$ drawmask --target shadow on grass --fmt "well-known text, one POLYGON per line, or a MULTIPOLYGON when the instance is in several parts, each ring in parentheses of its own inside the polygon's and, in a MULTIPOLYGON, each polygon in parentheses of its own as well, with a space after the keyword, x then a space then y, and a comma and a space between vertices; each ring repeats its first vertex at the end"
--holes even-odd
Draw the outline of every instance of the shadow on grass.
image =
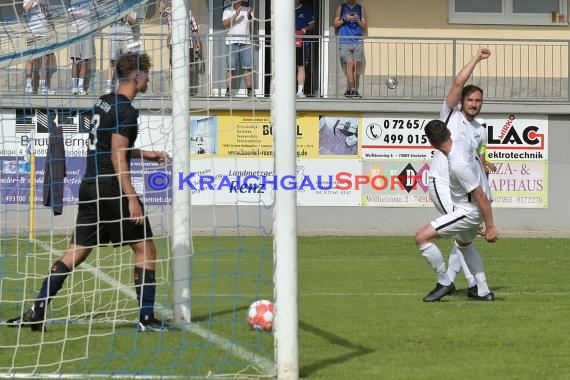
MULTIPOLYGON (((239 312, 245 311, 249 309, 249 306, 240 306, 242 307, 237 307, 234 309, 221 310, 216 312, 213 312, 208 314, 192 316, 192 321, 195 322, 203 322, 211 320, 213 317, 225 315, 230 315, 239 312)), ((245 318, 245 312, 244 314, 244 320, 245 318)))
MULTIPOLYGON (((452 296, 453 297, 463 297, 468 298, 467 294, 468 290, 467 288, 459 288, 461 289, 456 289, 452 296)), ((499 295, 501 290, 510 289, 507 287, 502 286, 499 286, 495 287, 491 287, 490 290, 495 293, 496 296, 499 295)), ((469 299, 472 300, 474 299, 469 299)))
POLYGON ((351 351, 341 355, 320 360, 316 362, 304 366, 300 368, 300 376, 304 378, 308 377, 318 371, 331 365, 341 364, 354 358, 372 353, 374 350, 359 344, 355 344, 339 336, 323 330, 315 326, 310 325, 303 322, 299 321, 299 328, 318 336, 333 345, 339 346, 351 351))

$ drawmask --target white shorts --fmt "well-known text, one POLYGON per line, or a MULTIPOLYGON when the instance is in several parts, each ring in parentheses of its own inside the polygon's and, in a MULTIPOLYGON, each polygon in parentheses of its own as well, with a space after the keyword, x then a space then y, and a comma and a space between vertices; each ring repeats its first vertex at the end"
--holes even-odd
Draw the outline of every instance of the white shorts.
POLYGON ((466 243, 472 242, 477 236, 481 219, 480 212, 476 205, 464 208, 458 208, 446 214, 440 216, 430 223, 438 233, 439 236, 446 237, 455 236, 457 240, 466 243))
POLYGON ((449 183, 445 182, 438 178, 434 178, 430 177, 428 180, 428 194, 432 202, 438 211, 443 215, 453 211, 453 205, 450 194, 449 183))

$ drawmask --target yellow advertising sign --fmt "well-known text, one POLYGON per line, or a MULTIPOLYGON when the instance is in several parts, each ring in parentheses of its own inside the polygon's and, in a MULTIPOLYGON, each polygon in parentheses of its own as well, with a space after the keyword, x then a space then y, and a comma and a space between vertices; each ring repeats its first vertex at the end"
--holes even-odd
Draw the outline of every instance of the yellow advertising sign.
MULTIPOLYGON (((359 126, 361 118, 357 115, 325 115, 313 112, 298 114, 296 120, 297 150, 297 158, 358 158, 360 151, 359 137, 360 133, 359 126)), ((226 112, 218 112, 216 116, 218 149, 217 153, 218 157, 273 157, 273 128, 268 110, 264 112, 237 111, 232 113, 226 112)))
POLYGON ((269 157, 273 156, 273 137, 271 133, 271 125, 269 113, 265 112, 236 111, 230 114, 229 112, 217 113, 218 137, 218 147, 217 151, 219 157, 269 157))

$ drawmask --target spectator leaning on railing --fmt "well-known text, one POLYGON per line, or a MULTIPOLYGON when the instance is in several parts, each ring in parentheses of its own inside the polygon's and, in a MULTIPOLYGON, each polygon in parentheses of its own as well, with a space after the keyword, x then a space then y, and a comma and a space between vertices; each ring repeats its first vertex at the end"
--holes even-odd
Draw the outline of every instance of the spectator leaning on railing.
POLYGON ((339 53, 341 64, 347 76, 347 89, 344 94, 347 98, 359 98, 361 97, 358 91, 358 87, 357 78, 359 65, 363 62, 364 55, 363 50, 363 41, 362 37, 367 27, 366 15, 365 8, 354 0, 347 0, 338 6, 335 13, 334 26, 338 29, 339 41, 339 53))

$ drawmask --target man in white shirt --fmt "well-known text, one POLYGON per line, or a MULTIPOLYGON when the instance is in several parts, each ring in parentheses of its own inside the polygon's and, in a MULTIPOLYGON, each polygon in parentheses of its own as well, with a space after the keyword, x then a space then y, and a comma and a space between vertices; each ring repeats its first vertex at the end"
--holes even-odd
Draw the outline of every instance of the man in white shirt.
MULTIPOLYGON (((477 86, 471 85, 465 86, 475 67, 480 61, 488 58, 492 52, 486 48, 479 48, 470 60, 457 75, 440 111, 440 120, 445 121, 447 126, 451 133, 451 137, 453 141, 461 140, 467 142, 470 149, 476 152, 483 152, 487 142, 487 131, 475 118, 481 110, 483 99, 483 90, 477 86)), ((449 188, 449 170, 446 157, 439 151, 435 151, 429 172, 428 193, 437 210, 442 214, 446 214, 453 209, 449 188)), ((466 264, 461 251, 454 246, 449 257, 448 269, 447 274, 453 283, 458 272, 462 270, 467 280, 469 297, 477 292, 476 283, 466 264)), ((485 153, 479 155, 485 167, 485 153)))
POLYGON ((432 120, 426 125, 425 132, 431 145, 442 153, 447 159, 449 170, 449 191, 453 207, 451 211, 439 217, 418 231, 415 238, 419 248, 429 265, 433 268, 437 275, 437 286, 422 299, 427 302, 438 301, 443 297, 452 293, 455 288, 447 273, 442 253, 433 241, 440 237, 455 236, 455 244, 462 253, 469 268, 475 279, 478 291, 470 296, 475 299, 485 301, 494 301, 494 294, 489 290, 481 257, 472 244, 478 233, 480 223, 484 220, 486 227, 486 233, 485 237, 488 242, 496 242, 498 238, 498 232, 494 224, 491 206, 492 194, 481 162, 475 150, 464 140, 452 140, 450 131, 442 120, 432 120))
POLYGON ((253 22, 253 9, 249 6, 249 2, 239 1, 233 1, 232 5, 224 9, 222 19, 224 28, 228 29, 226 40, 226 57, 227 69, 226 74, 227 86, 225 96, 230 96, 232 84, 233 73, 237 72, 237 65, 238 59, 244 72, 244 78, 247 89, 248 96, 253 96, 252 86, 253 78, 252 72, 253 68, 253 52, 250 35, 253 22))

